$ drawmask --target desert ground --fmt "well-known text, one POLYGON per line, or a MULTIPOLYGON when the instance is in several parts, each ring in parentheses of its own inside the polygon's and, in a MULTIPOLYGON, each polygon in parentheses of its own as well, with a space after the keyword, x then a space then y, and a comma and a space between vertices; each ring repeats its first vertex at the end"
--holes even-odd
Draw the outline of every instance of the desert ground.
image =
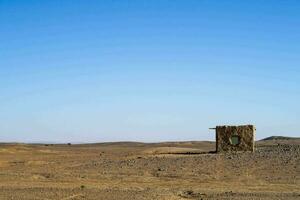
POLYGON ((256 142, 256 153, 247 152, 219 154, 215 153, 215 142, 181 142, 155 143, 151 144, 128 142, 90 144, 0 144, 0 199, 29 200, 76 200, 87 199, 108 200, 112 199, 116 200, 125 199, 131 200, 156 199, 176 200, 201 199, 300 199, 300 139, 283 139, 279 138, 256 142))

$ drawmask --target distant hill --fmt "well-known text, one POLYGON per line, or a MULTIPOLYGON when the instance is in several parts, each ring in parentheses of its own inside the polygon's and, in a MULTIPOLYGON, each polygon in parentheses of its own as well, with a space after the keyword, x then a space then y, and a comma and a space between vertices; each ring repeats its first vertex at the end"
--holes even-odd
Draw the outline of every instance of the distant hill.
POLYGON ((275 140, 291 140, 300 139, 299 137, 293 137, 279 136, 272 136, 262 139, 262 141, 275 140))

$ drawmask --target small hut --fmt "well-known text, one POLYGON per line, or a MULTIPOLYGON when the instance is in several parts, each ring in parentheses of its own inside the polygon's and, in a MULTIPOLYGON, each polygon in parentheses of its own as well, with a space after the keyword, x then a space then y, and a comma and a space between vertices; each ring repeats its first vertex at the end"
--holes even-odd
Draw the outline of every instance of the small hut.
POLYGON ((215 128, 216 132, 216 151, 219 152, 223 152, 242 151, 250 151, 254 152, 255 148, 255 133, 256 129, 255 126, 251 125, 243 125, 241 126, 218 126, 215 128))

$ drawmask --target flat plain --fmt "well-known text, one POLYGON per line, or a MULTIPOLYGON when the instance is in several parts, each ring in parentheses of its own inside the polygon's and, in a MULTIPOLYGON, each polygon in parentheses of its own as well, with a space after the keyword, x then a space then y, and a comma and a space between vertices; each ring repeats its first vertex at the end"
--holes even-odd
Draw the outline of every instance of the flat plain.
POLYGON ((183 142, 147 143, 122 142, 116 143, 81 144, 73 145, 69 144, 0 144, 0 199, 43 200, 74 200, 89 199, 112 200, 126 199, 130 200, 157 199, 175 200, 204 199, 300 199, 300 139, 283 140, 279 138, 275 140, 268 140, 256 142, 256 152, 228 153, 220 154, 214 153, 215 147, 215 142, 183 142))

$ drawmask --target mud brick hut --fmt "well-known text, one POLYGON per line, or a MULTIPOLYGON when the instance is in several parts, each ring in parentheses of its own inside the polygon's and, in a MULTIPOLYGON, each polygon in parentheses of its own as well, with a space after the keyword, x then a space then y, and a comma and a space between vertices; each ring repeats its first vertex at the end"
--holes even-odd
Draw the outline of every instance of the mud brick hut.
POLYGON ((244 125, 242 126, 218 126, 215 128, 216 132, 216 151, 219 152, 224 152, 243 151, 250 151, 254 152, 255 148, 255 133, 256 129, 255 126, 251 125, 244 125))

